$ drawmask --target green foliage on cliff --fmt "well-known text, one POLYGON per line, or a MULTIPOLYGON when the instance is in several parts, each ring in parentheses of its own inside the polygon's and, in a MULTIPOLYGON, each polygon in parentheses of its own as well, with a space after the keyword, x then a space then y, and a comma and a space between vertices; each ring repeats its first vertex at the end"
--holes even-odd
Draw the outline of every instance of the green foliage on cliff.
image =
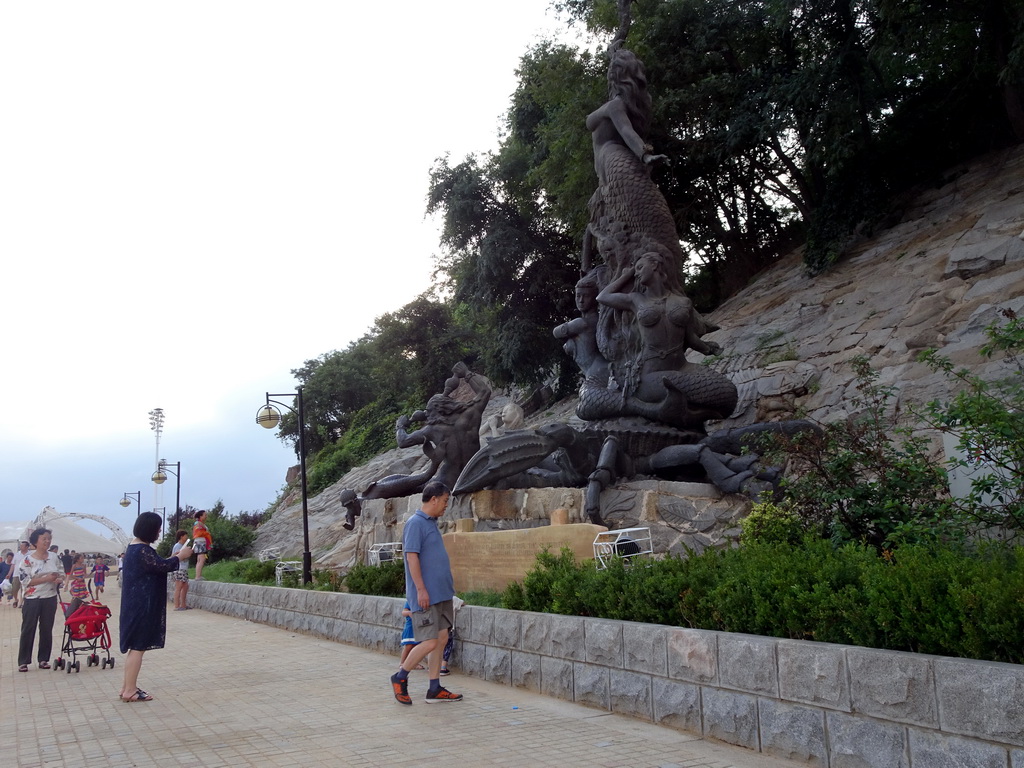
POLYGON ((1006 365, 1004 377, 996 381, 985 381, 968 369, 955 367, 950 360, 931 350, 922 354, 922 360, 957 383, 959 390, 951 402, 933 401, 918 409, 919 415, 929 426, 954 436, 963 457, 951 460, 953 468, 973 473, 969 497, 956 503, 961 512, 983 526, 998 526, 1017 531, 1024 530, 1024 323, 1012 310, 1003 310, 1003 320, 987 327, 989 342, 979 350, 986 357, 1001 355, 1006 365))
MULTIPOLYGON (((394 446, 394 424, 397 417, 423 407, 429 397, 439 391, 455 362, 473 359, 470 331, 456 319, 452 306, 424 295, 397 311, 379 316, 369 332, 344 350, 327 353, 292 371, 302 386, 306 418, 307 480, 313 494, 335 482, 349 469, 394 446)), ((278 437, 297 447, 297 415, 292 412, 284 412, 278 437)))
MULTIPOLYGON (((1005 310, 1001 321, 987 327, 988 342, 981 349, 983 356, 1001 356, 1006 375, 990 382, 965 369, 960 369, 933 351, 922 354, 923 361, 949 378, 956 392, 950 400, 911 405, 907 414, 902 414, 895 387, 879 385, 878 375, 862 357, 852 361, 857 384, 850 406, 852 413, 814 433, 766 435, 761 448, 766 461, 788 468, 780 489, 787 509, 797 516, 804 528, 837 542, 853 540, 882 550, 929 540, 954 541, 998 527, 1004 535, 1019 536, 1024 529, 1024 325, 1012 311, 1005 310), (964 458, 948 458, 945 462, 933 457, 929 436, 922 427, 955 435, 964 458), (949 469, 974 471, 967 498, 953 499, 948 490, 949 469)), ((752 517, 768 520, 767 512, 752 517)))
POLYGON ((852 360, 857 383, 849 417, 822 426, 821 431, 767 435, 761 443, 766 463, 787 467, 787 477, 782 481, 781 495, 807 528, 836 542, 853 541, 884 549, 923 539, 963 537, 966 531, 948 496, 946 472, 940 461, 931 457, 929 439, 913 429, 913 425, 903 417, 893 387, 880 385, 866 358, 852 360))

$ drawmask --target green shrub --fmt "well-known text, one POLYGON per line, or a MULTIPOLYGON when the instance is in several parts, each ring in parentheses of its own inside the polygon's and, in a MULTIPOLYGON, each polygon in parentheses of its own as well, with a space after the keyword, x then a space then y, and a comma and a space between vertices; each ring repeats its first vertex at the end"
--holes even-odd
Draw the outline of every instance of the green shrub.
POLYGON ((956 368, 951 361, 931 349, 918 357, 933 370, 943 373, 959 390, 950 402, 931 401, 918 410, 918 414, 929 426, 957 437, 959 449, 966 458, 951 458, 948 462, 952 467, 974 473, 969 497, 956 503, 962 513, 982 526, 999 526, 1015 531, 1024 530, 1024 321, 1011 310, 1002 310, 1003 320, 989 326, 986 331, 989 341, 979 349, 984 357, 1002 356, 1007 374, 1002 380, 987 381, 965 368, 956 368), (989 472, 979 472, 979 467, 987 467, 989 472))
POLYGON ((1018 640, 1024 633, 1024 550, 993 542, 973 552, 957 547, 911 544, 879 554, 876 549, 851 542, 839 545, 809 534, 795 544, 787 541, 755 541, 730 550, 711 550, 685 558, 615 560, 599 572, 592 561, 576 562, 567 548, 558 555, 542 552, 522 583, 510 583, 501 595, 501 607, 653 623, 1018 663, 1024 662, 1024 649, 1018 640))
POLYGON ((344 588, 351 593, 385 596, 405 597, 405 583, 404 564, 402 560, 390 560, 376 566, 368 565, 357 565, 351 568, 343 580, 344 588))
POLYGON ((870 368, 865 357, 851 360, 857 379, 857 394, 851 401, 856 414, 815 431, 806 430, 795 434, 766 433, 760 447, 767 463, 790 466, 781 490, 788 505, 797 512, 807 527, 836 542, 851 541, 875 546, 879 551, 908 543, 936 540, 956 540, 964 537, 963 521, 948 496, 946 471, 931 455, 929 440, 914 431, 902 416, 894 388, 878 384, 878 373, 870 368))
POLYGON ((230 563, 229 575, 241 583, 272 585, 276 585, 276 568, 277 562, 274 560, 260 561, 256 559, 247 559, 230 563))
POLYGON ((487 607, 502 607, 502 594, 494 590, 467 591, 458 596, 469 605, 487 607))
POLYGON ((799 515, 788 505, 765 501, 754 504, 749 515, 740 521, 741 533, 740 543, 798 543, 806 531, 799 515))

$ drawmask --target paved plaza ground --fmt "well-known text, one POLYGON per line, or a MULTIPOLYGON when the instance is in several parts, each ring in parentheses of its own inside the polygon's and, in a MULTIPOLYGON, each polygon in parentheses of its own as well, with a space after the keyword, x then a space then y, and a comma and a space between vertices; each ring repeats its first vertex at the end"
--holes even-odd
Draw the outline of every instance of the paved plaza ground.
MULTIPOLYGON (((139 682, 156 700, 132 704, 119 702, 123 657, 117 650, 118 587, 113 583, 101 600, 115 612, 110 622, 115 668, 87 667, 83 653, 80 672, 40 671, 34 664, 28 673, 18 673, 17 648, 21 613, 6 602, 0 607, 0 764, 14 768, 110 767, 169 765, 218 766, 463 766, 682 766, 689 768, 784 768, 798 764, 771 759, 750 751, 709 742, 670 729, 453 673, 443 684, 466 697, 461 703, 424 704, 427 679, 422 671, 411 675, 412 707, 396 703, 387 678, 397 667, 398 626, 395 657, 199 610, 168 612, 167 648, 146 653, 139 682)), ((60 652, 64 626, 57 616, 53 656, 60 652)))

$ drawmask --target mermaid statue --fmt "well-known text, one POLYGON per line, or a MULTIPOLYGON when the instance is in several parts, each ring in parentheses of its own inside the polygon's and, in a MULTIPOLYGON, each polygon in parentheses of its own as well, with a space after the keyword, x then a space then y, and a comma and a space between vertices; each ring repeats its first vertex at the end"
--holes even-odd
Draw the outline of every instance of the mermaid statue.
POLYGON ((688 361, 685 353, 691 349, 710 356, 721 351, 717 344, 703 341, 703 335, 718 328, 703 319, 683 292, 681 276, 685 260, 670 209, 651 175, 651 166, 666 159, 646 143, 652 110, 643 64, 632 52, 622 47, 628 28, 628 2, 619 3, 623 24, 609 49, 608 100, 588 116, 586 124, 591 133, 598 187, 590 201, 590 220, 583 238, 582 277, 576 288, 580 317, 554 328, 554 336, 567 339, 565 347, 585 373, 577 415, 587 421, 637 415, 666 426, 703 435, 703 421, 729 417, 736 404, 738 392, 730 380, 711 369, 688 361))

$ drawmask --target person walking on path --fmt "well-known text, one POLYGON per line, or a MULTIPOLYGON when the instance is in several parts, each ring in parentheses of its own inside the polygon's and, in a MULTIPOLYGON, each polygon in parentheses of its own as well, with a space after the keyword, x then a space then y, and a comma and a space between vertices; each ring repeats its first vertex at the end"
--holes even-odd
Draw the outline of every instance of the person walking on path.
POLYGON ((391 679, 394 696, 400 704, 411 705, 412 701, 408 691, 408 675, 423 659, 428 657, 429 688, 425 698, 426 703, 459 701, 463 698, 461 694, 452 693, 440 685, 441 652, 447 642, 449 630, 453 627, 454 615, 453 611, 454 583, 449 560, 437 522, 446 509, 450 494, 448 487, 439 481, 429 481, 422 491, 421 506, 406 523, 403 532, 403 545, 407 602, 413 608, 412 621, 416 644, 391 679))
MULTIPOLYGON (((174 606, 176 611, 188 610, 187 601, 187 595, 189 587, 189 578, 188 574, 189 564, 188 559, 179 560, 179 568, 171 574, 174 585, 174 606)), ((173 546, 171 552, 172 557, 177 555, 180 550, 184 547, 188 539, 188 533, 184 530, 177 530, 176 535, 176 542, 173 546)))
MULTIPOLYGON (((76 553, 67 549, 65 549, 63 553, 59 557, 64 569, 65 576, 69 578, 74 562, 76 553)), ((51 551, 56 551, 55 547, 51 547, 51 551)))
POLYGON ((98 555, 95 560, 92 570, 92 580, 96 590, 96 599, 104 592, 105 586, 105 577, 110 568, 106 563, 102 555, 98 555))
MULTIPOLYGON (((401 613, 405 619, 400 644, 401 644, 400 665, 405 661, 411 651, 417 644, 414 634, 412 623, 412 618, 413 612, 407 600, 401 613)), ((425 669, 424 665, 420 664, 415 669, 425 669)))
POLYGON ((27 672, 31 663, 37 628, 40 632, 37 659, 39 669, 50 669, 49 658, 52 646, 52 631, 58 600, 58 594, 64 579, 62 565, 56 555, 48 552, 53 535, 49 529, 38 528, 30 534, 29 543, 36 548, 20 561, 18 571, 23 593, 22 624, 19 645, 19 672, 27 672))
POLYGON ((207 553, 212 550, 213 546, 212 537, 208 528, 205 523, 207 515, 207 510, 200 510, 195 513, 195 522, 192 529, 193 549, 197 556, 196 575, 196 581, 202 580, 202 573, 203 567, 207 559, 207 553))
POLYGON ((12 587, 10 586, 14 568, 13 565, 13 552, 7 551, 4 556, 3 560, 0 564, 0 583, 7 582, 8 585, 0 599, 5 596, 10 603, 12 599, 12 587))
POLYGON ((177 570, 180 561, 188 559, 192 553, 191 547, 182 547, 175 557, 165 559, 158 556, 151 545, 159 536, 162 525, 161 516, 153 512, 145 512, 138 516, 133 531, 135 537, 125 551, 119 629, 121 653, 127 654, 124 664, 124 677, 120 697, 123 702, 144 702, 153 700, 152 696, 140 688, 137 682, 145 651, 164 647, 166 631, 166 574, 177 570))
POLYGON ((29 551, 30 546, 29 542, 24 540, 19 543, 19 549, 14 554, 12 562, 12 574, 11 578, 12 586, 13 607, 18 608, 23 604, 19 600, 21 590, 21 582, 19 573, 19 569, 22 561, 29 551))

